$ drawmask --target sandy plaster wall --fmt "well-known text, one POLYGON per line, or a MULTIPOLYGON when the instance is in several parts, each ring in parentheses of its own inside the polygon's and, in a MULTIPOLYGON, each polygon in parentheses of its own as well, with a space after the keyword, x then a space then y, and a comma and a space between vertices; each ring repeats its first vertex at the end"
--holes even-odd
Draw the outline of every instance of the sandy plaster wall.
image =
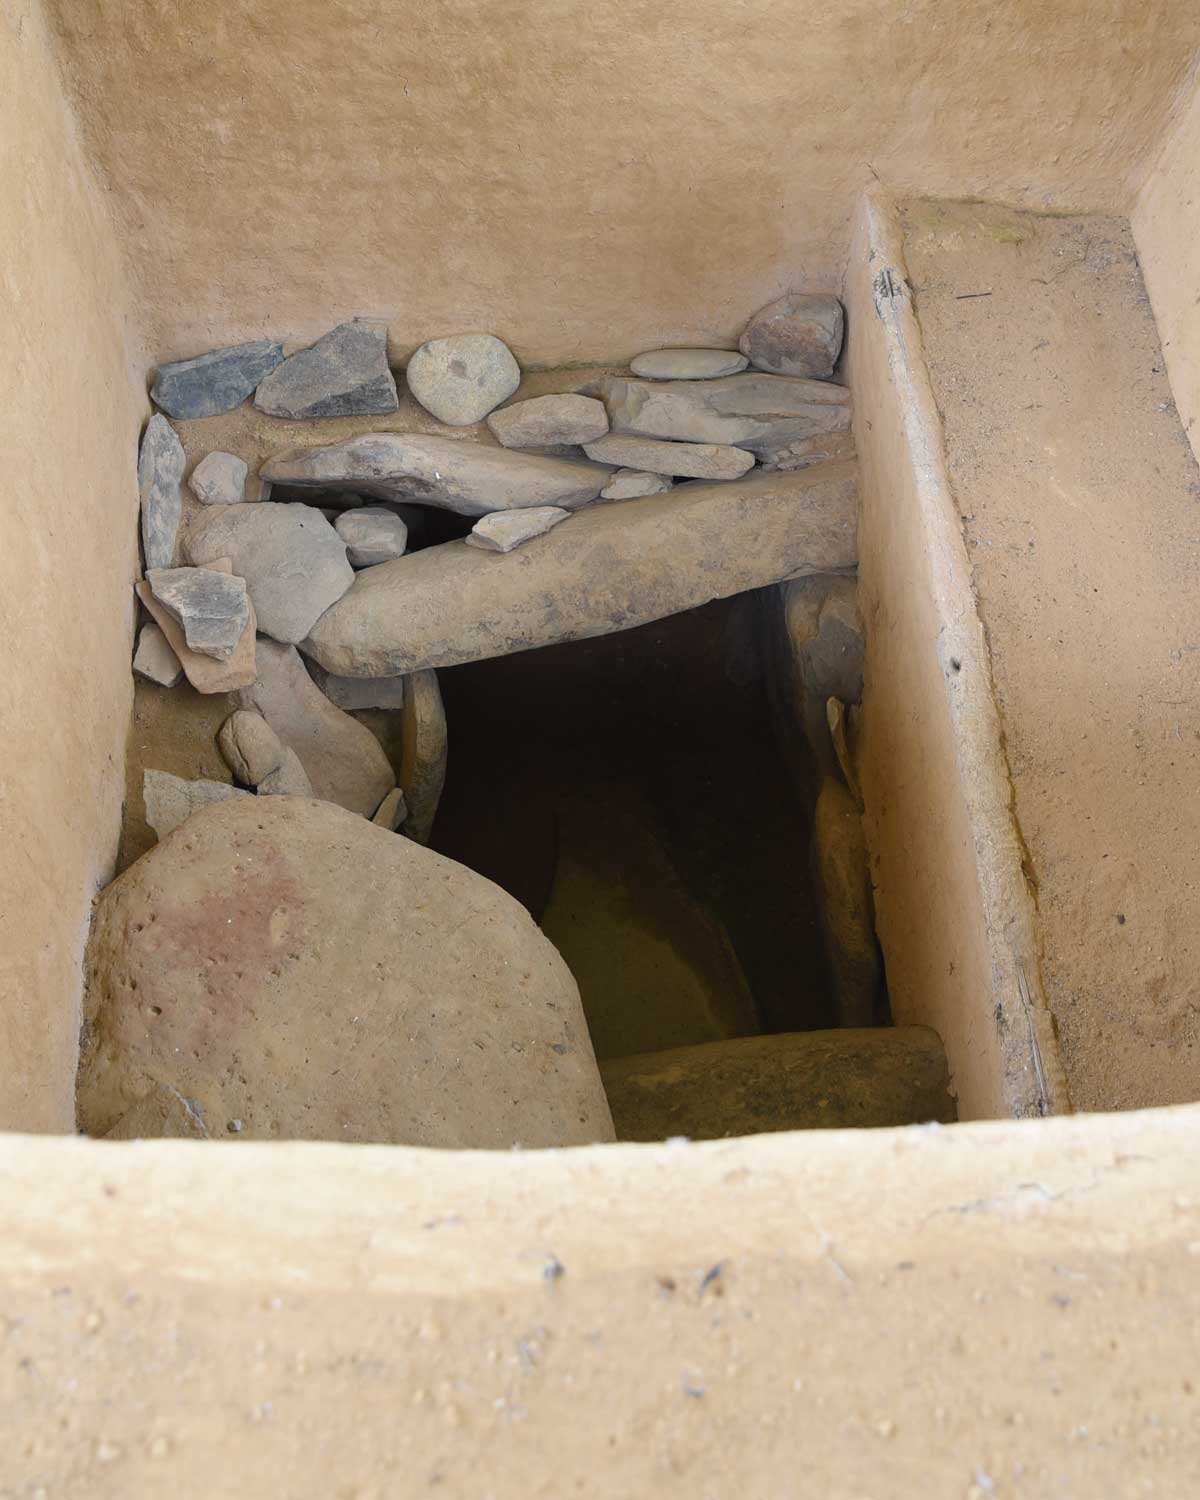
POLYGON ((1167 368, 1180 418, 1196 455, 1200 459, 1200 296, 1200 130, 1200 81, 1194 81, 1184 109, 1163 143, 1163 148, 1148 171, 1130 219, 1145 283, 1156 317, 1167 368))
POLYGON ((1026 889, 984 639, 946 473, 941 428, 928 379, 892 203, 881 194, 863 200, 844 291, 849 321, 848 372, 855 391, 855 435, 860 464, 859 595, 867 646, 859 762, 877 917, 893 1016, 898 1023, 932 1026, 943 1038, 961 1118, 1048 1113, 1070 1108, 1040 983, 1033 907, 1026 889))
POLYGON ((400 1148, 165 1142, 127 1144, 0 1138, 0 1274, 4 1286, 0 1487, 6 1493, 83 1500, 267 1500, 522 1497, 893 1497, 897 1500, 1195 1494, 1200 1483, 1200 1429, 1195 1420, 1200 1224, 1194 1165, 1200 1143, 1197 1109, 1120 1116, 766 1136, 701 1145, 612 1146, 526 1153, 447 1153, 400 1148))
POLYGON ((917 0, 899 7, 883 0, 765 0, 747 7, 716 0, 627 0, 607 6, 513 0, 422 0, 404 7, 378 0, 245 0, 164 10, 158 0, 51 0, 87 140, 112 192, 159 357, 186 357, 223 342, 267 334, 304 342, 339 318, 361 313, 389 318, 397 361, 427 336, 485 328, 505 336, 523 360, 619 359, 665 341, 731 341, 751 311, 792 285, 836 284, 845 254, 854 194, 877 177, 899 190, 994 197, 1037 206, 1122 207, 1132 166, 1152 147, 1200 37, 1200 10, 1189 0, 917 0))
POLYGON ((124 741, 131 699, 129 663, 135 542, 137 433, 144 399, 127 347, 131 342, 124 274, 106 204, 88 173, 63 92, 47 29, 39 11, 17 0, 0 0, 0 311, 4 345, 0 371, 0 451, 4 456, 4 527, 0 574, 5 629, 0 708, 0 1126, 33 1130, 71 1130, 83 939, 92 893, 106 878, 115 851, 121 803, 124 741))

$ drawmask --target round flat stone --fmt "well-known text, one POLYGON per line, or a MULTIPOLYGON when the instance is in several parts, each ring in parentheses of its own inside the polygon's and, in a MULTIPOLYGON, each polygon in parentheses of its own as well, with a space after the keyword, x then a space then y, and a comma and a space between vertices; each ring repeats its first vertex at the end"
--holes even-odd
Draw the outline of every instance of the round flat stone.
POLYGON ((689 379, 712 379, 742 372, 748 367, 748 359, 736 351, 716 349, 667 348, 641 353, 631 361, 630 368, 639 377, 664 380, 689 379))

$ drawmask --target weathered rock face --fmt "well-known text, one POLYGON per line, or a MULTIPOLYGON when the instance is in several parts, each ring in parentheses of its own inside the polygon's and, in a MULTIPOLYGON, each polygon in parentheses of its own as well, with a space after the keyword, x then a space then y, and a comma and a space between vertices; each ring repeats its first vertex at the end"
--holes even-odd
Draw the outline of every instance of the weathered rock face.
POLYGON ((460 541, 442 544, 359 574, 352 588, 320 620, 302 648, 328 671, 351 676, 382 676, 406 673, 624 629, 790 576, 851 568, 856 562, 857 501, 854 465, 846 464, 788 474, 757 475, 740 481, 679 486, 667 494, 584 510, 500 567, 460 541))
POLYGON ((386 357, 387 326, 371 320, 354 320, 338 326, 311 346, 285 359, 258 386, 254 405, 270 415, 294 419, 389 413, 398 409, 397 390, 386 357))
POLYGON ((465 541, 468 545, 492 552, 507 553, 535 537, 543 534, 569 517, 570 512, 557 507, 540 507, 515 511, 494 513, 479 519, 465 541))
POLYGON ((225 348, 190 359, 160 366, 151 392, 152 399, 170 415, 179 419, 206 418, 232 410, 248 398, 262 379, 283 360, 283 349, 279 343, 263 340, 225 348))
POLYGON ((672 488, 674 481, 671 476, 626 468, 622 468, 616 472, 602 490, 600 498, 607 500, 624 500, 662 493, 672 488))
POLYGON ((295 751, 311 783, 314 795, 368 818, 372 815, 396 779, 384 753, 372 733, 332 703, 311 680, 295 648, 261 638, 257 642, 257 678, 240 696, 242 707, 257 709, 285 745, 295 751))
POLYGON ((328 673, 315 662, 309 660, 306 664, 316 686, 338 707, 347 711, 372 709, 399 710, 404 706, 406 677, 402 676, 379 678, 351 678, 328 673))
POLYGON ((398 778, 408 807, 405 830, 408 837, 422 844, 427 843, 431 834, 445 780, 448 754, 447 724, 436 672, 430 670, 415 673, 409 678, 404 707, 401 765, 398 778))
POLYGON ((257 786, 258 796, 273 796, 312 797, 314 793, 310 780, 296 752, 286 746, 280 765, 266 775, 257 786))
POLYGON ((254 787, 284 763, 285 747, 261 714, 250 710, 238 709, 226 719, 218 734, 218 745, 223 758, 237 782, 246 787, 254 787))
POLYGON ((406 552, 408 531, 405 522, 392 511, 382 507, 362 507, 341 512, 333 523, 338 535, 346 545, 348 560, 353 568, 367 567, 402 557, 406 552))
POLYGON ((734 446, 685 442, 670 442, 611 433, 584 448, 588 456, 595 460, 625 467, 676 476, 703 479, 737 479, 754 466, 754 454, 734 446))
POLYGON ((245 461, 228 452, 214 451, 205 456, 195 467, 189 481, 190 488, 201 503, 230 505, 243 502, 248 467, 245 461))
POLYGON ((825 382, 750 373, 701 382, 656 382, 610 378, 603 389, 613 432, 680 441, 737 445, 760 455, 821 433, 848 429, 851 419, 850 392, 844 387, 825 382))
POLYGON ((760 310, 750 321, 740 340, 740 350, 756 368, 778 375, 825 379, 831 375, 841 350, 844 331, 844 315, 840 301, 831 294, 789 294, 760 310))
POLYGON ((286 644, 302 640, 325 609, 345 592, 355 578, 342 539, 316 508, 300 504, 260 503, 208 509, 194 516, 183 545, 189 561, 199 566, 219 556, 230 557, 234 573, 244 578, 257 615, 259 630, 286 644))
POLYGON ((133 663, 135 673, 166 688, 174 687, 183 675, 182 667, 160 627, 155 622, 148 622, 141 628, 133 663))
POLYGON ((420 346, 411 357, 405 373, 408 386, 416 400, 438 419, 450 425, 469 425, 481 420, 516 391, 520 383, 520 368, 506 345, 495 336, 471 334, 435 339, 420 346))
POLYGON ((519 402, 492 412, 487 419, 489 428, 500 443, 507 448, 530 448, 586 444, 608 432, 608 417, 602 402, 579 394, 567 393, 546 395, 519 402))
POLYGON ((189 567, 147 570, 146 579, 158 601, 181 627, 189 649, 223 662, 231 659, 249 621, 250 605, 244 580, 216 569, 189 567))
MULTIPOLYGON (((251 601, 246 627, 230 659, 224 662, 190 649, 186 642, 182 628, 156 598, 148 582, 140 581, 134 586, 137 596, 162 631, 190 683, 199 693, 208 694, 226 692, 246 686, 254 680, 256 618, 251 601)), ((232 574, 232 568, 228 558, 219 558, 206 565, 212 569, 232 574)))
POLYGON ((611 1122, 574 981, 564 963, 521 906, 484 878, 403 838, 323 803, 282 797, 247 799, 207 809, 135 864, 98 898, 88 947, 85 1034, 78 1093, 82 1128, 103 1136, 154 1090, 183 1098, 206 1135, 247 1139, 297 1138, 483 1148, 565 1146, 612 1138, 611 1122))
POLYGON ((682 1136, 697 1140, 801 1129, 885 1127, 956 1120, 956 1109, 948 1091, 948 1066, 940 1037, 925 1027, 848 1028, 741 1038, 605 1061, 600 1066, 619 1140, 650 1141, 682 1136))
POLYGON ((376 826, 382 827, 392 832, 398 831, 407 817, 407 809, 403 792, 398 785, 385 798, 371 820, 376 826))
POLYGON ((666 348, 638 354, 629 364, 634 376, 657 380, 710 379, 739 373, 747 368, 748 361, 743 355, 734 351, 714 349, 666 348))
POLYGON ((275 455, 261 468, 262 476, 270 482, 330 489, 352 487, 356 492, 394 501, 413 501, 475 517, 498 510, 547 505, 572 509, 597 497, 611 471, 599 465, 482 446, 434 436, 398 434, 369 434, 338 444, 312 449, 296 449, 275 455))
POLYGON ((171 566, 182 508, 181 484, 185 465, 184 451, 176 432, 162 415, 155 414, 150 419, 141 443, 138 465, 142 541, 146 568, 166 568, 171 566))
POLYGON ((160 840, 168 836, 194 812, 211 804, 250 795, 227 783, 203 779, 187 780, 159 770, 147 769, 143 775, 143 795, 146 821, 160 840))
POLYGON ((875 936, 868 854, 859 809, 851 793, 836 779, 828 776, 822 784, 815 807, 812 840, 812 867, 826 951, 839 1016, 844 1026, 870 1026, 876 1024, 881 987, 881 964, 875 936))

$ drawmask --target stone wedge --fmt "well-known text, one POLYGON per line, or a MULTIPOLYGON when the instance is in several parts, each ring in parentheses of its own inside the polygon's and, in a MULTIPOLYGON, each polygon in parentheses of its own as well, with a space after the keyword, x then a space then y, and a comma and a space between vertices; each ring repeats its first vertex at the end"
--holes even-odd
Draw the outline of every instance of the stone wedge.
POLYGON ((666 494, 591 508, 509 555, 504 564, 455 540, 357 574, 354 585, 323 616, 301 648, 327 670, 345 676, 388 676, 502 655, 560 641, 592 637, 635 626, 740 592, 808 573, 847 570, 856 564, 857 491, 855 465, 848 463, 794 472, 678 486, 666 494))
POLYGON ((499 510, 551 505, 571 509, 596 498, 613 471, 607 466, 487 447, 461 440, 409 434, 369 434, 321 448, 287 450, 272 457, 259 471, 268 482, 316 488, 345 489, 393 501, 411 501, 475 517, 499 510))

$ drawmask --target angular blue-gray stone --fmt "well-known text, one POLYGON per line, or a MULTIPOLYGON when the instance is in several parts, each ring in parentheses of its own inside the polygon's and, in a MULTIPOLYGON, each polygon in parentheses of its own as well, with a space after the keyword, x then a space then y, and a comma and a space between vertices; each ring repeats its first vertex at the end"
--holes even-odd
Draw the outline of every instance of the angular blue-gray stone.
POLYGON ((387 325, 381 322, 361 319, 339 325, 309 347, 288 357, 259 385, 254 404, 267 414, 293 419, 391 413, 399 408, 398 396, 386 355, 387 325))
POLYGON ((141 509, 141 527, 146 569, 165 568, 171 565, 182 508, 181 485, 185 464, 184 450, 177 435, 165 417, 155 413, 149 421, 139 452, 138 479, 141 509))
POLYGON ((173 417, 180 419, 204 418, 232 410, 248 398, 267 374, 283 361, 282 345, 267 339, 217 350, 191 359, 160 365, 150 394, 156 404, 173 417))

